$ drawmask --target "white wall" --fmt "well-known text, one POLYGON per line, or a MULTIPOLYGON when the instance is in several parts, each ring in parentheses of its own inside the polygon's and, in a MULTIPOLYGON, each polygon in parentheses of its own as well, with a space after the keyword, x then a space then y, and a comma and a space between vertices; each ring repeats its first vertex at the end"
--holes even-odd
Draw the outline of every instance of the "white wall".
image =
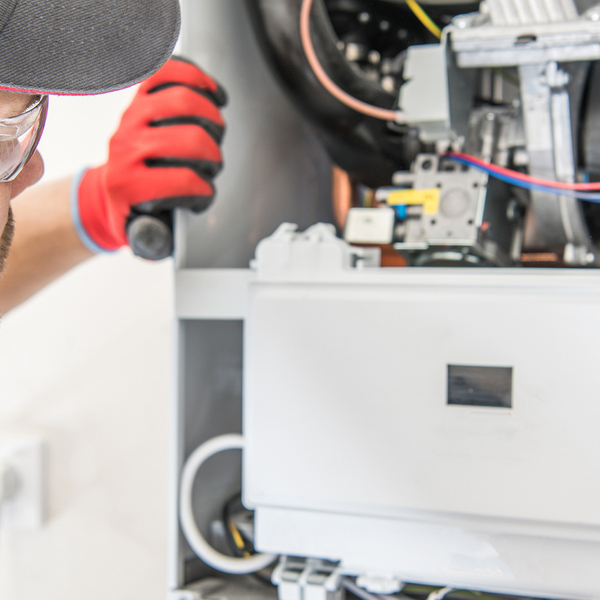
MULTIPOLYGON (((42 531, 30 533, 0 532, 0 596, 1 600, 68 599, 105 600, 164 599, 166 583, 167 462, 171 341, 171 260, 152 264, 135 258, 126 250, 115 255, 93 258, 2 319, 0 326, 0 435, 4 432, 27 432, 45 437, 49 447, 49 521, 42 531)), ((52 98, 48 122, 41 148, 46 164, 46 180, 59 177, 103 160, 108 139, 133 91, 91 98, 52 98)))

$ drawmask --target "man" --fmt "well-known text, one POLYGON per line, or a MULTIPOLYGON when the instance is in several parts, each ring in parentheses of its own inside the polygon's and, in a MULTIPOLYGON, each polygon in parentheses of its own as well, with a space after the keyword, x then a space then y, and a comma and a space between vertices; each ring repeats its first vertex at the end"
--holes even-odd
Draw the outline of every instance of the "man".
POLYGON ((218 145, 224 126, 217 106, 224 104, 224 92, 207 76, 187 61, 173 59, 149 78, 170 56, 179 32, 179 9, 177 0, 129 0, 123 4, 100 0, 77 0, 70 3, 52 3, 41 0, 0 0, 0 8, 0 112, 0 269, 6 270, 0 284, 0 312, 6 312, 74 266, 99 252, 114 251, 128 243, 127 226, 137 215, 185 206, 199 212, 208 206, 214 193, 211 181, 220 168, 221 156, 218 145), (40 187, 11 206, 12 200, 41 177, 44 163, 35 149, 42 131, 47 109, 47 94, 95 94, 122 88, 144 81, 111 141, 107 163, 72 178, 40 187))

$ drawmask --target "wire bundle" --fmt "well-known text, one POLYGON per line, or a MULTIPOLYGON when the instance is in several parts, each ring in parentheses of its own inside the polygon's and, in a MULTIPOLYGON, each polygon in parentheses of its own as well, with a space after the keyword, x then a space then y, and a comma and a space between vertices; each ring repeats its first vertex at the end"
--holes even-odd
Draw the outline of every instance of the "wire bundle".
POLYGON ((480 170, 496 178, 506 182, 526 189, 560 195, 593 202, 600 203, 600 183, 568 183, 533 177, 519 172, 486 162, 472 155, 456 152, 449 152, 443 156, 454 161, 480 170))

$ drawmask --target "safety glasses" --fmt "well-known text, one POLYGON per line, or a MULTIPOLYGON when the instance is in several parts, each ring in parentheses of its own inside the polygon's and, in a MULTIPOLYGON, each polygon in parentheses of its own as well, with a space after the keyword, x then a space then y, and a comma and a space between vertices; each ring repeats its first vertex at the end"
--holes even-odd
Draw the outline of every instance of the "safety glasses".
POLYGON ((46 119, 48 107, 48 96, 41 96, 39 100, 23 113, 14 117, 0 119, 0 182, 10 181, 16 178, 32 156, 36 149, 42 134, 46 119))

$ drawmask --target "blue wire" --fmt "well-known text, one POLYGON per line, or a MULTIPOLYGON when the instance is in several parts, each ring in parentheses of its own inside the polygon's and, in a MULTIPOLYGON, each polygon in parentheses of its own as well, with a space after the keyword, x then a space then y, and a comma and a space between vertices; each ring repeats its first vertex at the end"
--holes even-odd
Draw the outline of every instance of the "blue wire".
POLYGON ((550 193, 561 196, 565 196, 596 203, 600 203, 600 193, 593 193, 557 188, 536 184, 511 177, 502 173, 497 172, 492 168, 488 168, 478 164, 462 158, 452 156, 447 158, 485 172, 494 177, 513 185, 532 190, 550 193))
POLYGON ((402 220, 406 218, 407 212, 407 205, 397 205, 393 208, 395 208, 396 212, 398 218, 402 220))

